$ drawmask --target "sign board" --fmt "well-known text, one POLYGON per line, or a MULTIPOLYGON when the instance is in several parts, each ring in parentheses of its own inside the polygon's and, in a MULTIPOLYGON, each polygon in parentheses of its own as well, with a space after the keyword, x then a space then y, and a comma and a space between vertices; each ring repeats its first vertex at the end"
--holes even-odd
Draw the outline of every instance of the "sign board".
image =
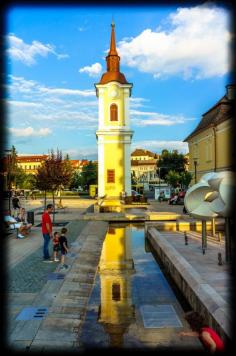
POLYGON ((158 187, 155 187, 155 200, 158 200, 159 197, 161 192, 164 192, 161 194, 164 194, 165 199, 169 199, 171 195, 171 190, 169 186, 162 186, 158 187))

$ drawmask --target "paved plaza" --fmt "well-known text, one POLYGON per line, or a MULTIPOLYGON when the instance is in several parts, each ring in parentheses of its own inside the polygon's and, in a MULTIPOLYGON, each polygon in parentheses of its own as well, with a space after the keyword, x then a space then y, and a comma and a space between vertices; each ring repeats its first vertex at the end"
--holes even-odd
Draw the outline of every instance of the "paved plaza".
MULTIPOLYGON (((6 237, 7 256, 6 260, 7 278, 6 292, 7 296, 6 315, 7 319, 6 340, 8 348, 15 350, 38 350, 42 351, 53 350, 60 347, 64 350, 78 350, 79 342, 78 332, 84 320, 87 305, 95 279, 103 242, 108 226, 108 221, 85 220, 86 212, 91 212, 91 207, 95 200, 78 198, 80 199, 63 199, 63 204, 68 208, 58 211, 55 215, 56 222, 67 222, 69 242, 71 248, 67 260, 69 267, 65 272, 59 274, 58 263, 42 263, 42 240, 40 224, 43 206, 40 200, 22 202, 28 211, 34 209, 34 225, 28 238, 16 239, 15 231, 6 237), (24 310, 32 313, 32 308, 36 308, 39 318, 19 318, 20 312, 24 310), (41 305, 45 310, 39 311, 41 305)), ((184 258, 201 277, 222 299, 228 314, 230 313, 229 306, 230 281, 229 267, 224 260, 224 241, 219 242, 215 241, 208 242, 207 253, 203 255, 201 249, 201 239, 199 233, 188 234, 189 243, 186 247, 182 232, 160 232, 172 247, 184 258), (219 251, 223 257, 223 265, 219 266, 217 258, 219 251)), ((166 203, 161 203, 151 200, 147 211, 156 212, 169 212, 182 214, 182 206, 170 206, 166 203)), ((62 227, 54 226, 53 231, 60 230, 62 227)))

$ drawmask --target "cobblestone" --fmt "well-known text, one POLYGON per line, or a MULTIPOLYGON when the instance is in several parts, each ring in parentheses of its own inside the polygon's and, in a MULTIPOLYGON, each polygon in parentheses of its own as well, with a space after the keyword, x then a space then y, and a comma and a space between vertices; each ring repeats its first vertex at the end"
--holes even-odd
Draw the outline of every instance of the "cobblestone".
MULTIPOLYGON (((21 262, 16 265, 9 271, 8 276, 8 284, 7 288, 8 292, 21 293, 35 293, 40 291, 46 283, 48 278, 48 274, 55 271, 59 263, 51 263, 45 264, 42 260, 42 247, 41 247, 27 257, 21 262)), ((74 221, 67 225, 68 231, 68 244, 73 243, 87 223, 83 221, 74 221)))

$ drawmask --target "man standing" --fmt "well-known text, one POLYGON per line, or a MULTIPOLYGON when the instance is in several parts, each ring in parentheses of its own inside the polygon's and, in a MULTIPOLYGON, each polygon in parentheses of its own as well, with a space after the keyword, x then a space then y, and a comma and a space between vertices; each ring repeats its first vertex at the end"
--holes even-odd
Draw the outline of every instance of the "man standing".
POLYGON ((49 252, 49 247, 50 239, 52 239, 52 223, 51 218, 49 214, 53 212, 53 206, 52 204, 48 204, 46 209, 42 216, 42 232, 44 240, 43 251, 44 258, 44 262, 52 262, 54 261, 50 259, 49 252))
POLYGON ((12 207, 13 209, 12 216, 16 218, 18 216, 21 206, 20 208, 20 203, 19 199, 16 194, 17 193, 15 193, 12 198, 12 207))

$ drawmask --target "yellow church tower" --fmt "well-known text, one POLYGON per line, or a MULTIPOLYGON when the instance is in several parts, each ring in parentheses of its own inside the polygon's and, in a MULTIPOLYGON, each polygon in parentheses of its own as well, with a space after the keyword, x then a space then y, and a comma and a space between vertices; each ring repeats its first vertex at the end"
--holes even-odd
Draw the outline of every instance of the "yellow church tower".
POLYGON ((116 50, 115 33, 115 26, 112 22, 110 49, 106 58, 107 66, 107 70, 102 76, 99 83, 95 84, 97 97, 99 102, 99 125, 96 134, 98 146, 98 198, 105 197, 105 200, 109 200, 118 201, 122 192, 126 192, 129 197, 131 194, 131 181, 130 150, 131 140, 133 133, 130 129, 129 106, 129 98, 131 94, 132 83, 128 83, 124 75, 120 71, 120 58, 116 50))

